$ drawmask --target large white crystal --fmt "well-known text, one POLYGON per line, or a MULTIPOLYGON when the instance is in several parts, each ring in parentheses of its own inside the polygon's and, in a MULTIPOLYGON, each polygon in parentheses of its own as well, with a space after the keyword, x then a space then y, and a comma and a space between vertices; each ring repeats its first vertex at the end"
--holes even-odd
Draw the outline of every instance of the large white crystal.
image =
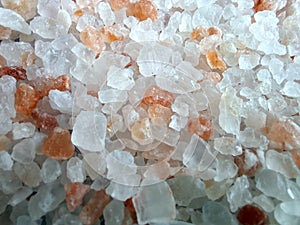
POLYGON ((107 85, 113 88, 115 88, 119 90, 129 90, 134 86, 135 82, 133 78, 134 72, 130 69, 123 69, 115 66, 111 66, 108 72, 107 77, 107 85))
POLYGON ((150 185, 142 186, 138 192, 133 198, 133 203, 136 211, 139 224, 154 223, 165 223, 173 219, 175 219, 176 215, 175 201, 171 190, 169 186, 166 182, 160 182, 155 184, 150 185))
POLYGON ((24 138, 32 137, 33 136, 35 131, 35 127, 32 123, 28 122, 20 123, 17 122, 13 124, 13 128, 12 132, 13 136, 13 139, 16 140, 24 138))
POLYGON ((40 173, 43 181, 45 183, 50 183, 56 180, 62 173, 61 168, 59 162, 53 159, 49 158, 47 158, 44 162, 41 169, 40 173))
POLYGON ((246 70, 250 70, 254 68, 259 64, 260 56, 258 53, 252 52, 251 53, 245 54, 241 54, 239 60, 239 68, 242 69, 246 70))
POLYGON ((72 114, 73 108, 73 99, 70 92, 68 91, 51 90, 49 93, 49 102, 52 108, 58 110, 63 113, 70 114, 72 114))
POLYGON ((81 111, 77 117, 74 125, 72 134, 71 139, 73 144, 83 149, 93 152, 98 152, 103 150, 106 133, 107 120, 105 116, 100 112, 86 111, 81 111))
POLYGON ((10 28, 10 29, 18 31, 25 34, 30 34, 31 32, 29 25, 26 22, 23 17, 16 12, 10 9, 8 9, 1 7, 0 10, 0 16, 1 20, 0 21, 0 25, 10 28))
POLYGON ((35 149, 35 143, 33 139, 25 139, 21 141, 14 146, 13 149, 11 157, 16 161, 22 163, 30 163, 34 160, 36 152, 35 149))

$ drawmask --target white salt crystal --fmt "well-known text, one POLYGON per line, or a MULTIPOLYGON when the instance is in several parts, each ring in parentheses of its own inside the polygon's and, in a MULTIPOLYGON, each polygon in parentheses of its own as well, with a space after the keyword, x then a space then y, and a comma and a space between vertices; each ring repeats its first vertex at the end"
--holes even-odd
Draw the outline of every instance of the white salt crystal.
POLYGON ((11 170, 13 165, 13 162, 9 153, 5 151, 0 151, 0 168, 5 171, 11 170))
POLYGON ((27 164, 23 164, 16 162, 13 167, 14 171, 23 183, 29 187, 38 187, 41 181, 40 170, 40 168, 36 162, 31 162, 27 164))
POLYGON ((16 12, 10 9, 8 9, 1 7, 0 10, 0 16, 1 20, 0 21, 0 25, 10 28, 10 29, 18 31, 25 34, 31 34, 31 31, 29 26, 26 22, 23 17, 16 12))
POLYGON ((127 91, 121 90, 111 89, 107 89, 105 90, 101 90, 98 92, 99 100, 102 103, 110 103, 121 102, 125 102, 127 100, 128 96, 127 91))
POLYGON ((137 194, 133 198, 133 204, 135 208, 137 215, 137 219, 139 224, 153 223, 165 223, 173 219, 175 219, 176 215, 175 201, 171 190, 169 186, 166 182, 162 182, 151 185, 142 186, 137 194))
POLYGON ((265 136, 261 135, 256 131, 255 130, 248 127, 245 130, 240 132, 239 136, 239 140, 241 144, 245 147, 250 148, 257 148, 266 149, 268 144, 269 143, 267 138, 265 136))
POLYGON ((295 98, 299 98, 300 96, 300 84, 293 81, 287 81, 284 86, 282 90, 281 91, 282 94, 287 96, 290 97, 295 98))
POLYGON ((71 50, 76 56, 90 65, 91 64, 94 62, 97 54, 96 52, 90 49, 81 43, 78 43, 74 45, 71 50))
POLYGON ((233 137, 222 137, 218 138, 215 138, 214 141, 214 148, 219 152, 224 155, 231 155, 236 156, 242 154, 242 148, 238 140, 233 137))
POLYGON ((20 123, 16 122, 14 123, 13 124, 13 129, 12 131, 13 135, 13 139, 16 140, 24 138, 32 137, 34 135, 35 131, 35 127, 32 123, 28 122, 20 123))
POLYGON ((223 10, 221 6, 216 4, 206 5, 208 4, 202 4, 194 13, 192 20, 193 29, 194 28, 195 28, 202 25, 207 26, 216 26, 219 24, 221 17, 222 19, 223 10))
POLYGON ((266 126, 266 120, 267 116, 264 112, 255 110, 254 112, 249 112, 245 120, 245 124, 249 127, 255 129, 260 129, 266 126))
POLYGON ((100 2, 100 3, 97 8, 99 13, 100 17, 104 23, 105 26, 110 26, 114 24, 115 20, 115 15, 111 9, 110 5, 108 3, 104 2, 100 2))
POLYGON ((250 191, 249 190, 249 183, 248 179, 244 174, 243 176, 236 178, 234 185, 226 192, 227 200, 230 204, 230 208, 232 212, 236 212, 240 206, 241 207, 244 206, 244 205, 252 203, 252 195, 250 191))
POLYGON ((192 18, 191 14, 185 10, 182 14, 181 17, 181 21, 179 25, 179 31, 182 32, 192 32, 193 28, 192 30, 192 21, 191 23, 192 18))
POLYGON ((25 187, 20 188, 15 194, 14 192, 14 194, 11 198, 9 202, 9 203, 11 206, 15 206, 20 203, 24 200, 29 196, 32 194, 33 190, 31 188, 25 187))
POLYGON ((88 153, 84 155, 84 157, 83 161, 91 167, 97 174, 104 175, 106 171, 106 163, 105 158, 106 160, 106 154, 101 152, 99 153, 88 153))
POLYGON ((295 213, 295 209, 297 210, 298 208, 299 207, 294 205, 299 204, 299 201, 287 201, 289 202, 284 202, 277 205, 274 212, 274 216, 277 222, 280 224, 298 225, 300 222, 299 211, 297 212, 296 210, 296 216, 295 213), (289 208, 292 211, 288 211, 289 208), (291 209, 292 207, 296 207, 292 209, 291 209))
POLYGON ((0 191, 7 195, 11 195, 18 191, 22 186, 22 182, 21 181, 18 177, 16 173, 12 171, 6 171, 0 170, 0 177, 1 175, 0 184, 0 191))
POLYGON ((76 25, 76 29, 77 31, 82 32, 86 26, 92 26, 90 27, 100 28, 101 25, 103 25, 103 22, 98 19, 99 18, 92 14, 83 14, 78 20, 77 24, 76 25))
POLYGON ((44 162, 42 166, 41 171, 40 171, 42 179, 44 183, 50 183, 56 180, 62 173, 61 168, 59 162, 53 159, 49 158, 47 158, 44 162))
POLYGON ((152 23, 153 22, 149 19, 147 20, 145 20, 138 23, 131 28, 131 31, 129 35, 129 38, 137 42, 158 41, 158 34, 157 32, 153 30, 152 23))
POLYGON ((58 110, 63 113, 70 114, 72 114, 73 110, 73 99, 70 92, 68 91, 51 90, 49 93, 49 102, 51 106, 51 108, 58 110))
POLYGON ((18 162, 27 164, 28 163, 32 163, 33 159, 34 160, 36 152, 35 149, 35 141, 34 143, 33 139, 23 139, 23 140, 16 144, 13 148, 13 150, 11 156, 14 160, 18 162))
POLYGON ((182 116, 185 117, 187 117, 189 114, 189 105, 186 103, 184 98, 182 98, 184 97, 180 95, 178 96, 177 96, 175 100, 171 106, 173 112, 177 113, 182 116))
POLYGON ((65 34, 67 34, 67 29, 62 25, 58 23, 54 20, 53 19, 39 16, 38 17, 34 17, 34 18, 30 23, 30 27, 34 33, 35 33, 44 38, 49 39, 54 39, 59 37, 65 34))
POLYGON ((58 12, 57 17, 58 18, 56 18, 59 23, 65 27, 67 31, 68 31, 70 27, 72 24, 72 20, 70 14, 65 10, 60 9, 58 12))
POLYGON ((242 69, 246 70, 250 70, 254 68, 259 64, 260 56, 259 54, 255 52, 252 52, 248 54, 241 54, 239 60, 239 68, 242 69))
POLYGON ((72 134, 71 139, 73 144, 83 149, 93 152, 98 152, 103 150, 104 146, 104 142, 106 134, 107 119, 103 114, 99 112, 87 111, 81 111, 77 117, 74 125, 72 134))
POLYGON ((238 168, 234 162, 232 161, 234 160, 223 158, 221 158, 217 160, 216 170, 217 170, 216 176, 214 178, 215 181, 219 182, 229 178, 233 178, 237 174, 238 170, 238 168))
POLYGON ((123 69, 112 65, 109 70, 107 76, 107 85, 113 88, 115 88, 119 90, 130 90, 135 84, 135 82, 133 78, 134 72, 130 69, 123 69))
POLYGON ((104 208, 103 213, 103 214, 105 222, 106 225, 117 225, 122 224, 122 222, 124 219, 125 214, 125 210, 124 203, 118 200, 113 200, 104 208))
POLYGON ((136 187, 135 187, 132 185, 125 185, 111 181, 109 185, 106 189, 106 193, 108 194, 115 199, 122 201, 124 201, 130 198, 135 195, 136 191, 136 187))
POLYGON ((274 204, 274 203, 271 198, 268 197, 263 194, 262 194, 258 196, 256 196, 253 198, 253 202, 260 206, 263 210, 269 213, 273 211, 275 207, 274 204))
POLYGON ((50 18, 55 19, 56 19, 58 13, 60 8, 60 4, 61 4, 59 0, 38 0, 37 10, 39 14, 39 15, 50 18))
POLYGON ((175 114, 171 116, 171 120, 169 124, 169 127, 177 131, 179 131, 185 127, 188 121, 188 118, 179 116, 180 115, 175 114))
POLYGON ((82 183, 85 179, 85 172, 84 172, 82 160, 81 160, 77 157, 72 157, 72 158, 68 160, 67 165, 67 176, 70 180, 72 182, 80 182, 82 183))

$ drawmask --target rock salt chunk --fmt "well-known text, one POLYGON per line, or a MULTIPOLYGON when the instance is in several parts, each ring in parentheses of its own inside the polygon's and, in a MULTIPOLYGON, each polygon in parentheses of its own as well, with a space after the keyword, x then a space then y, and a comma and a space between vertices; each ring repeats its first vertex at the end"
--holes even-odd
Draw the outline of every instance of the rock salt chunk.
POLYGON ((64 187, 66 194, 66 198, 67 206, 70 212, 72 212, 81 205, 83 201, 83 197, 90 191, 90 186, 86 185, 83 184, 79 182, 74 182, 76 183, 71 183, 64 185, 64 187))
POLYGON ((218 25, 221 18, 222 18, 223 10, 221 6, 217 4, 213 4, 209 5, 205 4, 201 5, 194 13, 192 20, 192 24, 194 28, 202 25, 207 26, 214 26, 218 25))
POLYGON ((239 60, 239 68, 242 69, 246 70, 250 70, 254 68, 259 64, 260 56, 260 55, 254 52, 254 53, 245 54, 241 54, 239 60))
POLYGON ((166 182, 161 182, 151 185, 142 186, 137 194, 133 198, 133 204, 136 210, 138 223, 142 224, 151 223, 164 223, 176 218, 175 201, 170 188, 166 182))
POLYGON ((60 4, 61 4, 59 0, 38 0, 37 10, 39 14, 40 15, 44 17, 53 18, 51 19, 56 19, 58 13, 60 8, 60 4))
POLYGON ((42 179, 41 180, 40 172, 40 168, 37 163, 33 162, 31 162, 27 164, 23 164, 16 162, 13 167, 14 171, 20 179, 25 184, 29 187, 35 187, 39 186, 40 183, 42 179))
POLYGON ((238 169, 238 168, 233 161, 234 160, 229 159, 225 159, 221 158, 217 160, 216 171, 216 175, 214 178, 215 181, 219 182, 229 178, 232 178, 237 175, 238 169))
POLYGON ((239 208, 247 204, 252 203, 252 195, 250 191, 249 190, 249 183, 248 178, 244 175, 242 176, 237 178, 233 186, 226 192, 227 200, 230 204, 230 208, 232 212, 236 212, 238 209, 239 208))
POLYGON ((1 17, 0 25, 10 28, 10 29, 18 31, 25 34, 30 34, 31 32, 29 25, 27 24, 22 16, 16 12, 10 9, 6 9, 1 7, 0 10, 0 19, 1 17))
POLYGON ((119 68, 115 66, 111 66, 108 72, 107 77, 107 85, 113 88, 115 88, 119 90, 130 90, 135 84, 135 82, 133 78, 134 72, 130 69, 125 69, 119 68))
POLYGON ((110 103, 121 102, 125 102, 127 100, 128 96, 127 92, 123 90, 109 89, 105 89, 107 90, 101 90, 98 92, 99 100, 102 103, 110 103))
POLYGON ((72 157, 72 158, 68 160, 67 165, 67 176, 70 180, 72 182, 83 182, 85 179, 85 172, 83 166, 83 162, 77 157, 72 157))
POLYGON ((214 148, 219 152, 224 155, 231 155, 236 156, 242 154, 242 148, 238 140, 233 137, 222 137, 218 138, 215 138, 214 141, 214 148))
POLYGON ((136 187, 135 187, 132 185, 125 185, 118 183, 112 181, 106 189, 106 193, 108 194, 115 199, 122 201, 124 201, 134 196, 136 192, 136 187))
POLYGON ((105 222, 105 224, 110 225, 117 225, 121 224, 124 219, 125 214, 125 210, 124 203, 120 201, 116 200, 112 200, 104 209, 103 213, 105 222))
POLYGON ((9 202, 9 203, 11 206, 15 206, 23 201, 29 196, 32 194, 33 190, 31 188, 25 187, 20 188, 15 194, 14 192, 14 194, 11 198, 9 202))
POLYGON ((109 4, 105 2, 100 2, 100 3, 97 8, 99 13, 100 17, 104 23, 105 26, 110 26, 114 24, 115 20, 115 15, 112 11, 109 4))
POLYGON ((20 123, 17 122, 13 124, 13 129, 12 131, 13 135, 13 139, 16 140, 24 138, 32 137, 33 136, 35 131, 35 127, 32 123, 28 122, 20 123))
POLYGON ((12 171, 5 171, 1 169, 0 172, 0 189, 3 193, 7 195, 11 195, 17 192, 22 186, 22 182, 18 177, 16 173, 12 171))
POLYGON ((90 65, 94 62, 97 54, 96 52, 90 49, 81 43, 77 43, 77 44, 73 46, 71 50, 76 56, 82 60, 83 60, 90 65))
POLYGON ((8 171, 12 169, 13 163, 13 162, 9 153, 5 151, 0 151, 0 169, 5 170, 3 171, 8 171))
POLYGON ((282 94, 292 98, 299 98, 300 96, 300 84, 293 81, 290 81, 286 82, 282 90, 281 91, 282 94))
POLYGON ((171 120, 169 124, 169 127, 177 131, 179 131, 185 127, 188 121, 188 118, 182 117, 178 115, 177 116, 176 114, 171 116, 171 120))
POLYGON ((268 197, 263 194, 262 194, 258 196, 256 196, 253 198, 253 202, 258 205, 265 211, 269 213, 273 211, 275 207, 274 203, 272 199, 268 197))
POLYGON ((145 42, 149 41, 150 42, 154 41, 158 41, 158 33, 153 29, 151 20, 146 20, 142 21, 133 26, 129 35, 129 38, 137 42, 145 42))
POLYGON ((63 113, 70 114, 72 114, 73 110, 73 99, 70 92, 68 91, 51 90, 49 93, 49 102, 52 108, 58 110, 63 113))
POLYGON ((50 183, 54 181, 62 174, 61 167, 58 161, 55 160, 50 158, 47 158, 44 162, 41 169, 41 176, 44 183, 50 183))
POLYGON ((247 127, 245 130, 240 132, 239 136, 239 140, 241 144, 245 147, 250 148, 255 148, 266 149, 269 142, 267 138, 265 136, 261 135, 253 129, 247 127))
POLYGON ((60 9, 58 12, 57 17, 58 18, 56 18, 59 23, 64 26, 67 31, 68 31, 70 27, 72 24, 72 20, 70 14, 65 10, 60 9))
POLYGON ((287 201, 289 202, 284 202, 277 205, 274 212, 274 216, 277 222, 280 224, 298 225, 300 223, 299 210, 296 215, 294 213, 296 208, 297 209, 299 208, 296 206, 295 205, 300 203, 298 201, 292 202, 294 201, 287 201), (290 210, 292 211, 286 211, 292 207, 296 207, 290 210))
POLYGON ((25 139, 17 143, 13 148, 12 154, 11 156, 14 160, 18 162, 27 164, 28 163, 32 163, 35 157, 36 152, 35 149, 35 141, 34 143, 33 139, 25 139))
POLYGON ((104 142, 106 134, 107 119, 103 114, 99 112, 85 111, 81 111, 77 117, 73 128, 72 137, 72 143, 77 146, 86 150, 93 152, 98 152, 103 150, 104 146, 104 142))

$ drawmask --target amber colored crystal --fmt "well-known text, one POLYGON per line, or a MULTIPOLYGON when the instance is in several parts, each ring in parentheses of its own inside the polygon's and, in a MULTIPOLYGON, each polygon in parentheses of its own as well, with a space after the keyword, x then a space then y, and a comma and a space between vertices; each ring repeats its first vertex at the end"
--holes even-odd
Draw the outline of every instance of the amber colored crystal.
POLYGON ((7 63, 5 58, 1 55, 0 56, 0 67, 2 67, 6 66, 7 63))
POLYGON ((193 118, 188 121, 188 129, 189 133, 193 134, 197 134, 200 137, 207 141, 210 139, 213 134, 213 125, 210 119, 205 116, 201 115, 197 118, 193 118))
POLYGON ((10 35, 11 35, 12 31, 11 29, 0 25, 0 40, 2 40, 9 39, 10 35))
POLYGON ((271 10, 270 11, 275 9, 276 7, 276 1, 272 0, 254 0, 254 3, 253 10, 256 12, 267 10, 271 10))
POLYGON ((158 17, 157 8, 155 4, 154 4, 152 0, 141 0, 131 4, 128 6, 127 15, 130 16, 132 15, 141 21, 145 20, 149 18, 153 21, 156 21, 158 17))
POLYGON ((142 104, 159 104, 166 107, 170 107, 174 100, 174 95, 171 93, 158 87, 159 86, 150 86, 146 91, 144 95, 144 97, 142 101, 142 104))
POLYGON ((105 48, 105 45, 102 39, 100 31, 93 27, 89 26, 86 26, 83 31, 81 31, 80 35, 80 39, 81 41, 84 45, 98 53, 102 52, 105 48))
POLYGON ((172 113, 171 109, 167 107, 163 106, 159 104, 149 105, 148 112, 149 118, 151 118, 152 122, 158 121, 156 122, 160 123, 167 124, 170 120, 172 113))
POLYGON ((121 9, 129 6, 130 4, 130 0, 110 0, 109 3, 110 1, 110 5, 112 9, 112 10, 117 11, 121 10, 121 9))
POLYGON ((66 200, 67 206, 70 212, 72 212, 74 211, 82 204, 83 198, 90 190, 90 186, 88 185, 83 184, 79 182, 77 182, 73 183, 65 184, 64 187, 66 195, 66 200))
POLYGON ((223 60, 216 51, 210 51, 212 52, 208 52, 206 55, 207 62, 211 69, 218 69, 222 71, 222 72, 226 70, 227 68, 227 67, 224 61, 223 60))
POLYGON ((31 116, 31 114, 33 110, 36 106, 39 100, 39 97, 37 91, 31 86, 25 83, 21 83, 18 87, 15 94, 15 106, 16 112, 26 116, 31 116))
POLYGON ((95 223, 103 213, 103 211, 105 207, 111 200, 109 196, 107 195, 106 194, 104 190, 99 190, 101 191, 96 191, 85 206, 83 208, 80 214, 80 218, 81 222, 85 225, 91 225, 95 223))
POLYGON ((196 28, 192 31, 192 32, 190 36, 191 41, 192 40, 196 40, 200 42, 203 38, 208 36, 215 35, 219 36, 220 38, 222 35, 222 31, 217 27, 209 27, 201 26, 196 28))
POLYGON ((56 120, 55 116, 52 115, 40 109, 37 109, 37 108, 33 110, 31 116, 32 114, 32 118, 35 120, 37 128, 40 128, 46 130, 52 130, 56 127, 58 126, 57 120, 56 120))
POLYGON ((131 215, 131 217, 133 221, 134 224, 138 223, 137 222, 137 217, 136 213, 132 200, 132 198, 127 199, 125 202, 124 201, 125 206, 129 211, 131 215))
POLYGON ((259 208, 253 205, 244 205, 240 210, 237 215, 237 218, 241 225, 266 225, 267 223, 267 216, 264 211, 263 211, 259 208))
POLYGON ((27 78, 26 71, 26 70, 21 67, 15 66, 5 66, 1 68, 0 69, 0 77, 2 77, 4 75, 8 75, 13 77, 17 80, 25 80, 27 78))
POLYGON ((104 26, 100 28, 100 32, 102 40, 107 43, 110 43, 116 41, 121 41, 125 39, 128 36, 129 32, 126 28, 118 26, 112 25, 114 26, 104 26))
POLYGON ((70 158, 74 155, 75 148, 71 141, 71 137, 70 133, 67 129, 58 127, 55 127, 44 142, 41 149, 44 154, 48 157, 58 160, 65 160, 70 158))

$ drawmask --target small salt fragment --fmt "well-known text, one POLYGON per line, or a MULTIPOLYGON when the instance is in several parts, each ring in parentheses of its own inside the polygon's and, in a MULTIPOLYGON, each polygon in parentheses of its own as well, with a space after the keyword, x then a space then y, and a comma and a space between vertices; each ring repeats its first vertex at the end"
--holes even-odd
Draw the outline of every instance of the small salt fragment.
POLYGON ((184 206, 188 206, 191 202, 194 199, 205 196, 205 186, 201 179, 189 176, 180 176, 167 180, 167 181, 172 191, 177 205, 184 206))
POLYGON ((252 53, 245 54, 241 54, 239 60, 239 68, 242 69, 246 70, 250 70, 254 68, 259 64, 260 56, 260 55, 254 52, 250 52, 252 53))
POLYGON ((157 86, 150 86, 146 91, 144 95, 144 97, 142 101, 143 104, 159 104, 165 107, 170 107, 172 103, 174 100, 174 95, 171 93, 165 90, 164 90, 157 86))
POLYGON ((99 100, 102 103, 111 103, 120 102, 124 102, 128 99, 128 95, 126 91, 122 90, 111 89, 107 89, 105 90, 101 90, 98 92, 99 100))
POLYGON ((267 223, 267 216, 264 211, 257 207, 252 205, 246 205, 242 207, 238 213, 237 216, 238 221, 242 224, 253 225, 258 225, 256 224, 262 225, 266 225, 267 223))
POLYGON ((85 26, 83 30, 80 33, 80 39, 84 45, 98 53, 102 52, 105 48, 105 45, 103 40, 102 40, 100 31, 99 31, 95 28, 91 26, 85 26))
POLYGON ((253 129, 247 127, 245 130, 240 132, 239 136, 239 140, 241 144, 245 147, 250 148, 254 148, 267 149, 268 143, 269 143, 268 139, 264 136, 259 134, 258 132, 253 129))
POLYGON ((10 9, 6 9, 1 7, 0 10, 0 18, 2 18, 0 22, 0 25, 10 28, 10 29, 18 31, 25 34, 31 34, 31 31, 29 26, 21 15, 14 11, 10 9))
POLYGON ((234 160, 228 159, 224 159, 222 158, 217 160, 216 171, 216 175, 214 178, 215 181, 219 182, 229 178, 232 178, 236 176, 238 171, 238 168, 233 161, 234 160))
POLYGON ((47 139, 44 142, 41 149, 42 153, 48 157, 58 160, 65 160, 70 158, 74 154, 75 148, 72 143, 71 140, 70 132, 66 129, 58 127, 55 127, 52 132, 48 135, 47 139))
POLYGON ((243 176, 236 178, 234 185, 228 190, 226 194, 227 198, 228 203, 229 201, 231 211, 234 212, 235 212, 239 209, 238 208, 250 203, 252 203, 252 195, 249 189, 249 182, 247 177, 246 176, 243 176))
POLYGON ((135 84, 135 82, 133 78, 134 72, 130 69, 125 69, 119 68, 115 66, 111 66, 108 72, 107 77, 107 85, 113 88, 115 88, 119 90, 130 90, 135 84))
POLYGON ((133 198, 133 203, 137 214, 138 224, 155 223, 164 223, 176 218, 175 201, 170 188, 166 182, 161 182, 150 185, 142 186, 137 194, 133 198))
POLYGON ((72 114, 73 110, 73 99, 70 92, 66 91, 52 90, 49 93, 49 101, 52 108, 58 110, 63 113, 68 114, 72 114))
POLYGON ((210 139, 213 134, 214 127, 210 119, 205 116, 201 115, 197 118, 193 118, 188 121, 188 132, 192 134, 196 134, 203 139, 207 141, 210 140, 210 139))
POLYGON ((238 140, 232 137, 222 137, 218 138, 215 138, 214 141, 214 148, 219 152, 224 155, 232 155, 234 156, 242 154, 242 148, 238 140))
POLYGON ((153 137, 150 125, 150 121, 148 118, 144 118, 136 121, 131 128, 131 135, 132 139, 139 143, 141 145, 145 145, 149 144, 153 142, 153 137))
POLYGON ((92 152, 99 152, 103 150, 104 146, 104 142, 106 134, 107 120, 105 116, 101 112, 85 111, 81 111, 77 117, 74 125, 71 139, 73 144, 79 147, 92 152))
POLYGON ((183 117, 179 116, 176 114, 171 116, 171 120, 169 124, 169 127, 177 131, 179 131, 184 128, 187 124, 188 122, 188 118, 183 117))
POLYGON ((101 176, 99 177, 98 175, 98 178, 94 180, 94 181, 91 185, 91 189, 95 190, 96 191, 100 191, 98 190, 104 189, 109 185, 110 181, 107 179, 101 176))
POLYGON ((13 162, 9 153, 5 151, 0 151, 0 169, 5 170, 3 171, 7 171, 12 170, 13 162))
POLYGON ((277 205, 274 211, 274 216, 276 220, 277 223, 281 224, 298 225, 300 221, 299 213, 298 212, 295 216, 294 211, 294 209, 298 209, 298 208, 299 207, 294 205, 299 203, 298 201, 292 202, 294 201, 287 201, 289 202, 284 202, 277 205), (289 209, 290 209, 292 213, 290 213, 289 209), (293 209, 291 209, 292 207, 293 209))
POLYGON ((213 184, 206 188, 206 192, 208 199, 213 200, 211 201, 215 201, 217 200, 226 194, 226 192, 233 183, 233 181, 232 179, 228 179, 220 182, 214 182, 213 184))
POLYGON ((111 201, 109 196, 105 194, 105 191, 103 190, 99 191, 98 191, 93 194, 90 199, 87 203, 82 209, 80 213, 80 219, 83 224, 87 225, 91 225, 95 223, 103 213, 103 211, 107 204, 111 201))
POLYGON ((152 21, 156 21, 158 16, 157 8, 155 4, 154 4, 152 0, 139 0, 141 1, 132 2, 134 3, 130 4, 127 10, 127 14, 130 15, 132 15, 139 19, 141 21, 147 20, 149 17, 152 21))
POLYGON ((72 182, 84 182, 86 175, 85 177, 85 172, 83 166, 83 162, 77 157, 72 157, 72 158, 68 160, 67 165, 67 176, 70 180, 72 182))
POLYGON ((125 210, 124 203, 120 201, 116 200, 112 200, 104 209, 103 214, 105 222, 106 225, 117 225, 122 224, 122 222, 124 218, 125 210))
POLYGON ((300 84, 293 81, 290 81, 286 82, 282 90, 281 91, 282 94, 292 98, 299 98, 300 96, 300 84))
POLYGON ((13 148, 13 150, 11 156, 15 161, 26 164, 32 163, 35 157, 36 152, 35 151, 35 143, 33 139, 23 139, 23 140, 16 144, 13 148))
POLYGON ((17 123, 13 123, 13 131, 12 129, 13 138, 14 140, 18 140, 24 138, 28 138, 33 136, 35 131, 35 127, 32 123, 28 122, 21 123, 15 122, 17 123))
POLYGON ((173 112, 175 112, 184 117, 187 117, 189 114, 189 106, 181 96, 177 96, 171 107, 173 112))
POLYGON ((8 204, 12 206, 15 206, 25 200, 26 198, 32 194, 33 190, 31 188, 25 187, 20 188, 15 194, 14 192, 14 194, 9 201, 8 204))
POLYGON ((112 181, 106 189, 105 192, 113 198, 122 201, 124 201, 132 197, 136 194, 136 187, 135 187, 132 185, 125 185, 112 181))
POLYGON ((38 187, 42 179, 41 180, 40 172, 40 168, 37 163, 33 162, 31 162, 27 164, 23 164, 16 162, 14 165, 13 169, 16 174, 20 179, 25 184, 29 187, 38 187))
POLYGON ((100 17, 104 23, 105 26, 110 26, 114 24, 115 20, 115 15, 112 11, 109 4, 104 2, 102 2, 98 5, 97 10, 98 8, 98 12, 100 16, 100 17))
POLYGON ((39 98, 37 91, 31 86, 27 84, 23 83, 21 83, 18 87, 15 94, 15 106, 17 113, 24 114, 22 115, 30 116, 33 110, 36 106, 38 102, 39 98))
POLYGON ((66 194, 66 198, 67 206, 70 212, 72 212, 76 210, 82 203, 83 201, 83 197, 90 191, 90 187, 79 182, 74 182, 76 183, 71 183, 64 185, 64 187, 66 194))
POLYGON ((5 76, 3 75, 8 75, 13 77, 17 80, 25 80, 27 78, 26 71, 24 68, 15 66, 5 66, 0 68, 0 77, 5 76))
POLYGON ((202 212, 202 223, 205 224, 224 225, 224 224, 229 225, 238 225, 238 222, 232 213, 222 204, 218 202, 210 202, 212 201, 208 202, 202 207, 203 214, 202 212))
POLYGON ((41 176, 44 183, 50 183, 56 180, 62 174, 61 167, 58 161, 55 160, 50 158, 47 158, 43 163, 40 173, 41 176))
POLYGON ((61 4, 59 0, 50 0, 52 1, 44 0, 38 0, 37 11, 41 16, 50 18, 55 19, 56 19, 58 13, 60 8, 60 4, 61 4))
POLYGON ((69 29, 72 24, 72 20, 70 15, 66 10, 60 9, 58 12, 56 20, 59 21, 60 24, 64 26, 67 31, 69 30, 69 29))
POLYGON ((0 178, 1 176, 0 183, 0 191, 7 195, 12 195, 18 191, 22 186, 22 182, 18 177, 16 173, 12 171, 5 171, 1 169, 0 172, 0 178))
POLYGON ((259 206, 265 211, 269 213, 273 211, 275 207, 274 203, 272 199, 268 197, 263 194, 262 194, 258 196, 256 196, 253 198, 253 202, 259 206))

